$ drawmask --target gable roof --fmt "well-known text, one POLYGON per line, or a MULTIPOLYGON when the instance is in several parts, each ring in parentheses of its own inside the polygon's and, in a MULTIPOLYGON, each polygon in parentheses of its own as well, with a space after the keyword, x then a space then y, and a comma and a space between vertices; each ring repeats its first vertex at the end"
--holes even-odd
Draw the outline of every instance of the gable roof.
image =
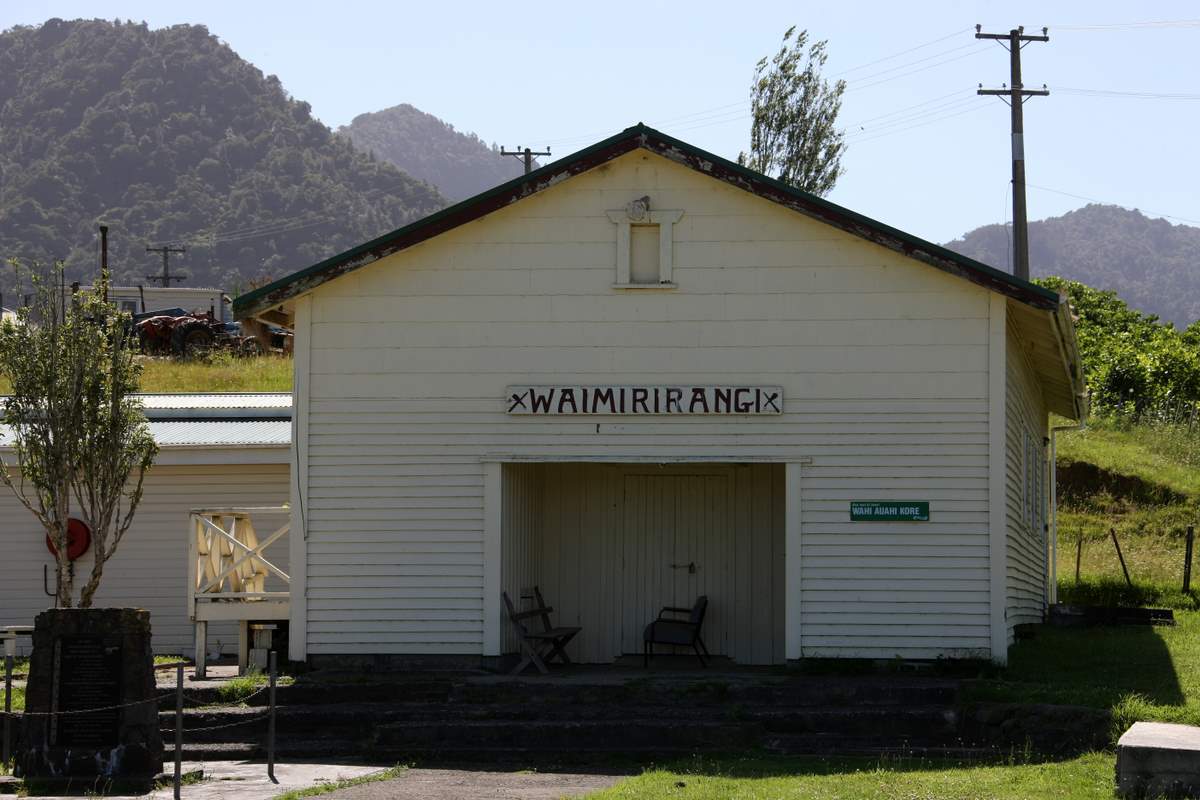
POLYGON ((1040 309, 1053 311, 1059 307, 1060 297, 1052 291, 862 215, 696 147, 639 123, 601 142, 370 241, 235 298, 232 311, 236 320, 258 316, 331 280, 511 204, 632 151, 641 148, 843 230, 1040 309))

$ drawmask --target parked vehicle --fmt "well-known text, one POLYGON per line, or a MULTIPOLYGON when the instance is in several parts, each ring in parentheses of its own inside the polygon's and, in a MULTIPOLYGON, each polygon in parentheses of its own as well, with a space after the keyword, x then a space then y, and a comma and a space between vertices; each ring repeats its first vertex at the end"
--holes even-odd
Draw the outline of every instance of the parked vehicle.
POLYGON ((219 320, 210 311, 200 314, 187 312, 179 307, 135 315, 134 322, 141 352, 151 355, 172 355, 177 357, 192 358, 216 349, 231 351, 238 355, 252 356, 261 354, 262 348, 254 337, 242 337, 240 327, 235 323, 226 323, 219 320))

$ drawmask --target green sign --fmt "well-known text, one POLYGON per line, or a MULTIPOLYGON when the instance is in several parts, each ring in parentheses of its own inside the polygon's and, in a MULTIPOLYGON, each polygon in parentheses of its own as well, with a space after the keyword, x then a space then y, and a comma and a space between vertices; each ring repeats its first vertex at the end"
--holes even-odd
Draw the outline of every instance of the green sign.
POLYGON ((929 501, 851 501, 850 510, 851 521, 929 521, 929 501))

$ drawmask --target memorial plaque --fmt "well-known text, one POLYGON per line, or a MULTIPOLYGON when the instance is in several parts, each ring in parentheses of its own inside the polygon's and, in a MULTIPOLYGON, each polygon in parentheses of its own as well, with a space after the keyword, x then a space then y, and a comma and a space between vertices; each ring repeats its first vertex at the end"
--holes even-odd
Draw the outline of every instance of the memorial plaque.
POLYGON ((97 780, 139 792, 146 791, 162 768, 163 747, 159 730, 149 612, 136 609, 112 608, 108 609, 57 609, 41 612, 35 620, 27 686, 23 741, 16 758, 15 772, 32 791, 58 793, 94 788, 97 780))
POLYGON ((51 742, 55 745, 77 747, 102 747, 119 741, 121 711, 113 706, 121 705, 122 649, 120 643, 107 643, 99 637, 61 637, 56 643, 54 688, 56 710, 73 710, 100 709, 86 713, 71 713, 52 718, 51 742))

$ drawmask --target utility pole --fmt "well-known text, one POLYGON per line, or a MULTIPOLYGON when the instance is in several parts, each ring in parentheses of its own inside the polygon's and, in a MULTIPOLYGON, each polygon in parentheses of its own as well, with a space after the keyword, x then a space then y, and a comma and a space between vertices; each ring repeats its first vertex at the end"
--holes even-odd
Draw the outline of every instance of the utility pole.
POLYGON ((534 156, 550 156, 551 154, 549 145, 543 152, 533 152, 529 147, 522 148, 518 145, 518 149, 514 151, 508 151, 501 147, 501 155, 506 156, 513 156, 524 160, 524 170, 525 174, 529 174, 532 170, 532 160, 534 156))
POLYGON ((980 85, 977 94, 1006 97, 1011 108, 1012 148, 1013 237, 1014 275, 1025 280, 1029 279, 1029 256, 1023 137, 1023 104, 1028 96, 1049 96, 1048 89, 1033 90, 1025 89, 1022 82, 1020 53, 1024 45, 1030 42, 1049 42, 1048 29, 1043 27, 1041 35, 1026 35, 1022 26, 1005 33, 983 33, 977 24, 975 38, 996 40, 1010 52, 1010 87, 998 89, 985 89, 980 85))
POLYGON ((185 279, 185 276, 171 276, 169 269, 169 254, 182 254, 186 252, 186 248, 181 247, 175 248, 167 245, 158 248, 146 247, 146 253, 161 253, 162 257, 163 269, 161 275, 147 275, 146 278, 152 281, 161 281, 161 284, 164 288, 169 286, 171 281, 181 281, 185 279))

